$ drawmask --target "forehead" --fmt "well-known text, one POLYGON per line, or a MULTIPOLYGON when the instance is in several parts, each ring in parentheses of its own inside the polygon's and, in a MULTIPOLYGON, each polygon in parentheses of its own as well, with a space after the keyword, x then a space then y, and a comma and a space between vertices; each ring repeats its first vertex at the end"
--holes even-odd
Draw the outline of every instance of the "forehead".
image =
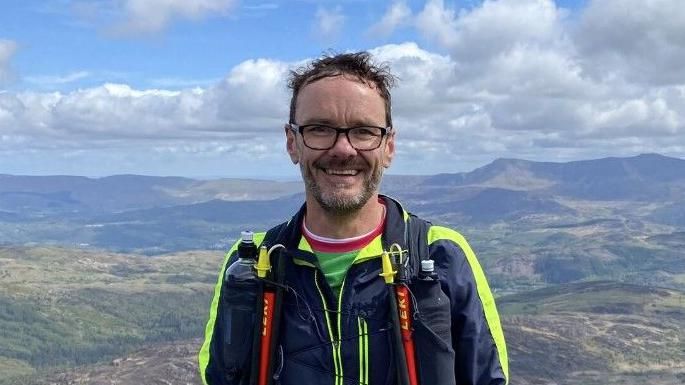
POLYGON ((296 114, 296 121, 301 124, 317 120, 334 122, 340 124, 369 123, 382 124, 385 119, 385 102, 376 87, 357 79, 342 75, 342 76, 329 77, 317 80, 302 87, 297 97, 296 114))

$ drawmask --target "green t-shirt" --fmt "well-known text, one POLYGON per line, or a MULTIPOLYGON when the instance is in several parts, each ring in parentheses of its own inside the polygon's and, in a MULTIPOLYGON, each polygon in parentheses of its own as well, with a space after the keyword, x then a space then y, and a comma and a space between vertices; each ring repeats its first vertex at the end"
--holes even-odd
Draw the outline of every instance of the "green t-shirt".
MULTIPOLYGON (((312 234, 307 228, 304 222, 302 226, 303 234, 302 242, 304 242, 304 248, 313 252, 318 257, 319 265, 327 282, 332 289, 335 295, 336 302, 338 302, 343 281, 348 270, 362 250, 373 244, 375 240, 380 239, 385 223, 385 207, 383 203, 383 214, 381 220, 378 224, 375 229, 364 235, 356 237, 341 240, 341 239, 334 240, 312 234)), ((382 203, 379 198, 379 203, 382 203)))
POLYGON ((314 251, 319 261, 319 264, 329 285, 333 290, 337 302, 340 294, 340 290, 347 271, 359 253, 361 249, 338 253, 330 252, 324 252, 314 251))

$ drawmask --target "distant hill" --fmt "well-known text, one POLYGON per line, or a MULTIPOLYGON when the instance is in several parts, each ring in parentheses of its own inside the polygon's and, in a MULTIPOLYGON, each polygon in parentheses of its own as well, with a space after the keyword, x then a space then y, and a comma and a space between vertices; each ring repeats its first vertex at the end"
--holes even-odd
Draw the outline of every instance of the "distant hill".
POLYGON ((163 177, 132 175, 121 175, 99 178, 92 178, 69 176, 24 176, 0 175, 0 210, 26 212, 28 217, 38 215, 66 216, 98 214, 195 203, 218 199, 235 201, 272 199, 285 195, 289 195, 302 191, 301 182, 279 182, 239 179, 199 180, 176 177, 163 177))
MULTIPOLYGON (((674 200, 685 195, 685 160, 653 154, 646 154, 628 158, 610 158, 562 163, 538 162, 514 159, 500 159, 468 173, 442 174, 431 176, 409 176, 387 175, 382 189, 391 194, 421 202, 446 200, 452 202, 472 198, 474 193, 493 188, 492 195, 502 195, 502 190, 534 192, 536 197, 553 197, 557 196, 591 200, 674 200)), ((132 175, 122 175, 100 178, 65 176, 22 176, 0 175, 0 211, 18 213, 22 218, 53 216, 58 217, 100 214, 202 203, 213 200, 242 201, 275 199, 303 192, 302 182, 276 182, 259 180, 225 179, 203 181, 176 177, 159 177, 132 175)), ((553 207, 559 209, 554 205, 542 205, 538 211, 553 207)), ((465 209, 480 209, 464 202, 465 209)), ((509 204, 516 204, 520 194, 509 204)), ((516 195, 511 193, 505 200, 516 195)))
POLYGON ((0 207, 6 210, 20 208, 38 211, 45 210, 49 212, 67 212, 72 211, 91 212, 124 210, 143 205, 160 204, 173 204, 179 201, 164 193, 165 189, 179 189, 186 188, 196 182, 190 179, 174 177, 154 177, 131 175, 121 175, 94 179, 92 178, 68 176, 22 176, 0 175, 0 207))
POLYGON ((532 214, 543 213, 550 215, 572 214, 574 210, 559 203, 548 196, 522 191, 510 190, 498 188, 483 189, 468 197, 460 197, 454 200, 445 200, 434 202, 427 201, 423 204, 416 205, 414 209, 430 217, 438 217, 445 213, 457 213, 462 216, 463 220, 472 223, 490 223, 498 221, 515 221, 532 214))
POLYGON ((637 199, 641 200, 666 199, 685 193, 685 160, 654 154, 645 154, 627 158, 617 158, 613 157, 594 160, 576 161, 564 163, 536 162, 514 159, 498 159, 487 165, 468 173, 436 175, 424 181, 428 185, 470 186, 495 187, 516 190, 539 190, 558 195, 592 200, 637 199))
POLYGON ((114 222, 177 220, 215 222, 240 224, 254 221, 256 216, 263 220, 276 220, 283 221, 293 214, 304 202, 304 194, 295 194, 295 195, 269 200, 225 201, 216 199, 196 204, 134 210, 94 218, 95 222, 105 221, 114 222))
POLYGON ((469 184, 481 183, 498 178, 503 174, 519 172, 523 173, 527 171, 534 176, 558 182, 574 183, 581 179, 593 182, 599 182, 609 179, 630 179, 654 182, 666 182, 685 179, 685 160, 663 156, 658 154, 643 154, 638 156, 623 158, 611 157, 593 160, 574 161, 562 163, 546 162, 537 162, 514 159, 498 159, 483 167, 466 174, 464 181, 469 184))
POLYGON ((291 196, 270 200, 237 202, 233 201, 213 200, 196 204, 128 211, 121 213, 100 216, 90 219, 86 225, 93 234, 92 240, 99 246, 122 251, 133 250, 145 250, 153 254, 187 248, 204 249, 210 248, 227 249, 242 230, 263 231, 288 219, 303 203, 304 199, 302 193, 291 196))
MULTIPOLYGON (((400 200, 405 208, 432 221, 461 231, 472 243, 496 288, 507 292, 523 290, 535 285, 563 283, 589 278, 614 279, 649 285, 657 283, 678 288, 685 287, 685 240, 676 235, 685 231, 685 160, 652 154, 624 158, 611 158, 561 163, 500 159, 470 172, 428 176, 406 175, 386 175, 381 191, 400 200)), ((0 245, 57 245, 157 255, 175 251, 198 249, 226 250, 244 229, 263 230, 289 218, 304 201, 302 183, 239 179, 195 180, 184 178, 125 175, 102 178, 90 178, 63 176, 34 177, 0 175, 0 245)))

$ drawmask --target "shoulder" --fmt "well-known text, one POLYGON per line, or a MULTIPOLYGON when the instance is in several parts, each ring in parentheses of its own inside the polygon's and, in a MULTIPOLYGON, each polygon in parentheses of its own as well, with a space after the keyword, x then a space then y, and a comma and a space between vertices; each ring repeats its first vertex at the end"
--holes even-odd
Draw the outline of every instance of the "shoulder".
POLYGON ((482 280, 484 276, 483 271, 477 256, 464 236, 454 229, 436 225, 431 225, 428 230, 427 241, 431 258, 435 260, 438 266, 446 267, 463 271, 470 271, 469 275, 473 276, 477 281, 482 280))
POLYGON ((468 242, 462 234, 455 230, 447 227, 436 225, 432 225, 428 228, 427 235, 427 241, 430 251, 439 251, 443 254, 450 255, 454 257, 471 258, 475 258, 475 255, 468 242))
POLYGON ((463 248, 468 247, 468 243, 462 234, 455 230, 447 227, 436 225, 430 225, 428 229, 427 238, 428 245, 438 242, 442 241, 451 242, 463 248))

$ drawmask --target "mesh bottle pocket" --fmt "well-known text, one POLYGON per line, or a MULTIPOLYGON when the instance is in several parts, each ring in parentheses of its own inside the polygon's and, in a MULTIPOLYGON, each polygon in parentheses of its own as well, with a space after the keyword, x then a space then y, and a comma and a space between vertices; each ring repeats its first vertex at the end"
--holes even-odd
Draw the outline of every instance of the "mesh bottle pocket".
POLYGON ((421 384, 431 384, 450 385, 455 384, 454 366, 455 354, 452 344, 450 303, 448 298, 442 290, 438 280, 417 280, 411 287, 417 305, 413 322, 414 328, 414 340, 417 358, 419 364, 418 371, 421 384))
POLYGON ((420 321, 446 344, 451 345, 452 338, 451 333, 451 321, 450 302, 448 298, 441 288, 439 280, 417 280, 411 287, 418 308, 415 313, 420 321))
POLYGON ((224 333, 222 347, 224 362, 224 371, 226 379, 230 383, 248 384, 250 373, 252 354, 252 349, 257 319, 255 311, 257 296, 256 287, 244 287, 238 288, 234 286, 224 292, 224 302, 223 327, 224 333))

